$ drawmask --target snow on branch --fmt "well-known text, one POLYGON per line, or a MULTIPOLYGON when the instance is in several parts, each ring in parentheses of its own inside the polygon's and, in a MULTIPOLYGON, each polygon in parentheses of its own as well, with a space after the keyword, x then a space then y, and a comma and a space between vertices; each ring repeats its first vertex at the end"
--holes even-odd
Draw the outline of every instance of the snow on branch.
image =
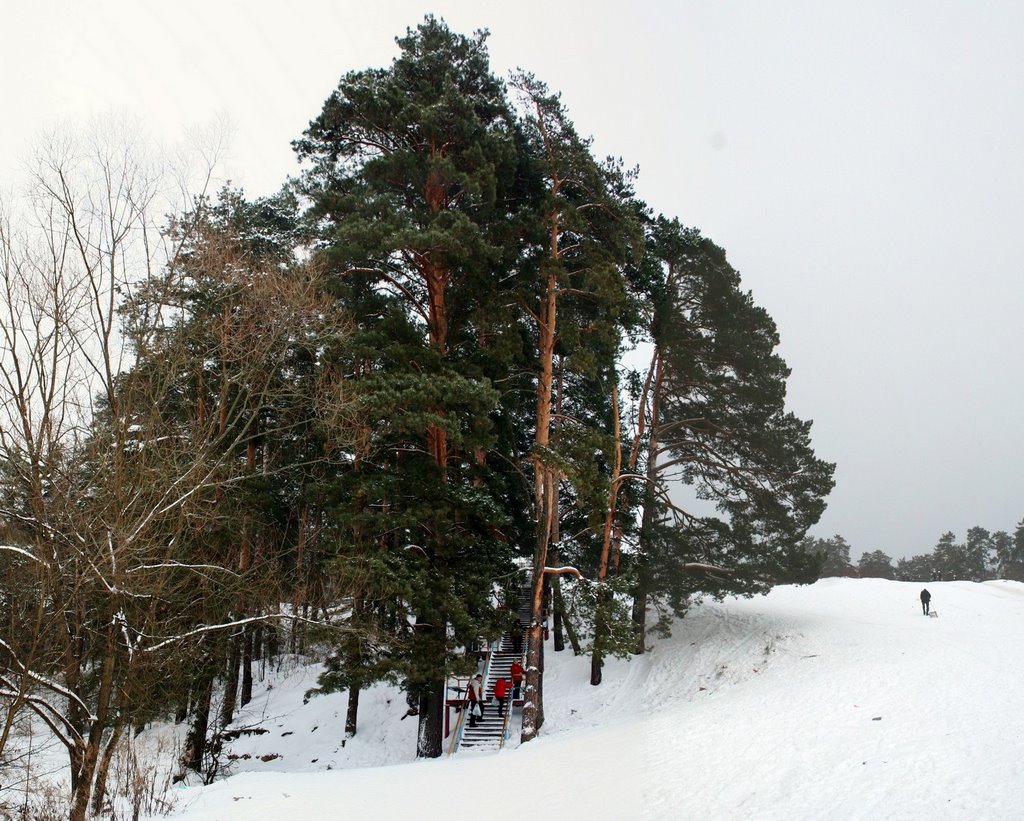
MULTIPOLYGON (((167 637, 153 645, 142 648, 141 652, 150 653, 185 639, 209 633, 233 628, 256 622, 266 622, 278 620, 301 622, 326 627, 331 625, 288 613, 280 612, 271 614, 265 614, 212 625, 202 625, 196 628, 173 636, 167 637)), ((350 628, 343 628, 333 625, 336 630, 346 631, 350 628)), ((143 636, 140 633, 140 637, 155 638, 151 636, 143 636)))
POLYGON ((0 638, 0 646, 7 654, 23 675, 32 681, 49 689, 70 700, 76 701, 91 721, 96 720, 88 706, 75 693, 59 684, 27 668, 19 659, 12 648, 0 638))
MULTIPOLYGON (((66 718, 60 710, 47 700, 37 695, 26 693, 5 676, 0 676, 0 697, 12 699, 24 703, 38 715, 64 745, 70 749, 83 745, 83 739, 77 728, 66 718)), ((96 717, 89 714, 87 720, 94 721, 96 717)))
POLYGON ((178 568, 197 572, 201 570, 211 570, 228 574, 239 578, 239 574, 232 570, 218 565, 204 564, 186 563, 174 561, 161 562, 161 563, 141 565, 128 569, 126 572, 130 574, 150 570, 170 568, 178 568))
POLYGON ((34 516, 26 515, 20 513, 9 508, 2 508, 0 511, 5 517, 24 525, 35 528, 39 528, 46 532, 50 537, 56 541, 64 542, 68 539, 73 539, 81 544, 85 545, 85 539, 83 535, 79 533, 67 534, 57 529, 52 525, 40 520, 34 516))
POLYGON ((84 746, 84 742, 79 734, 67 722, 62 722, 63 727, 70 732, 66 735, 60 725, 44 710, 43 706, 56 714, 56 709, 41 699, 33 696, 24 696, 12 690, 0 689, 0 697, 20 698, 48 726, 51 731, 64 746, 71 750, 84 746))
POLYGON ((635 473, 622 473, 612 481, 612 486, 629 479, 637 479, 649 482, 653 482, 653 480, 646 476, 635 473))
POLYGON ((582 579, 582 575, 579 570, 574 567, 568 566, 564 566, 560 567, 545 567, 543 571, 545 574, 558 575, 563 575, 570 574, 574 576, 578 579, 582 579))
POLYGON ((11 545, 0 545, 0 551, 10 551, 28 558, 34 561, 42 563, 42 560, 27 550, 11 545))
POLYGON ((725 574, 730 575, 736 571, 709 564, 696 562, 689 562, 682 565, 683 568, 687 570, 703 570, 708 572, 725 574))

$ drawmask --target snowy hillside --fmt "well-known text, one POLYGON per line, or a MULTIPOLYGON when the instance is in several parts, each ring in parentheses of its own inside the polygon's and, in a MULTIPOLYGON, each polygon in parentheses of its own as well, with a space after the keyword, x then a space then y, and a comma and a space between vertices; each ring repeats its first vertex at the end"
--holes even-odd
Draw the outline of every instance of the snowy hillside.
POLYGON ((393 692, 378 691, 362 705, 360 735, 341 747, 344 696, 319 697, 302 706, 302 692, 313 684, 312 672, 297 670, 260 694, 237 724, 258 724, 269 732, 239 738, 230 748, 235 775, 212 786, 177 790, 180 821, 367 818, 756 819, 1024 819, 1024 583, 930 583, 937 618, 924 618, 918 600, 920 585, 879 580, 827 579, 809 587, 779 587, 766 597, 700 605, 642 660, 609 662, 602 687, 589 687, 586 659, 548 652, 547 720, 540 740, 496 754, 461 754, 435 761, 411 762, 416 719, 399 721, 406 703, 393 692), (533 788, 542 809, 537 815, 523 811, 533 788))

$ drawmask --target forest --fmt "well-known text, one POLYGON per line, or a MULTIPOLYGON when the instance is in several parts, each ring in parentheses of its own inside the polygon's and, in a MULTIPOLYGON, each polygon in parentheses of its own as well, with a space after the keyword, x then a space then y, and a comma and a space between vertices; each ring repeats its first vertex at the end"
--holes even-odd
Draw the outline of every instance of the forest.
POLYGON ((805 537, 802 546, 805 551, 823 557, 821 576, 839 576, 896 579, 903 581, 983 581, 997 579, 1024 581, 1024 519, 1016 527, 1012 535, 1004 531, 991 531, 977 525, 968 529, 964 542, 958 542, 955 532, 947 531, 939 539, 932 552, 899 559, 893 565, 893 558, 880 550, 864 551, 856 564, 851 562, 851 546, 843 536, 837 534, 829 539, 805 537))
MULTIPOLYGON (((484 31, 462 36, 431 16, 399 38, 392 65, 347 73, 293 145, 301 170, 273 196, 250 199, 235 187, 190 191, 178 208, 165 207, 168 180, 134 153, 127 133, 79 140, 60 134, 39 145, 29 196, 0 212, 0 703, 0 770, 17 751, 12 734, 23 716, 40 723, 68 751, 71 821, 102 809, 112 755, 121 739, 153 721, 173 719, 189 727, 182 767, 212 777, 215 739, 252 695, 253 663, 269 656, 328 646, 331 662, 318 687, 349 692, 344 734, 358 733, 359 690, 384 680, 400 686, 418 723, 417 755, 441 755, 443 699, 447 677, 470 670, 469 648, 500 635, 525 588, 530 608, 522 739, 532 740, 543 728, 543 631, 591 659, 591 684, 599 686, 604 658, 643 653, 650 630, 663 630, 701 596, 754 595, 778 583, 813 582, 836 551, 805 534, 823 513, 835 469, 813 451, 809 424, 785 409, 787 369, 774 320, 752 300, 722 248, 676 217, 658 214, 633 191, 638 172, 618 158, 597 158, 558 94, 526 71, 502 79, 491 71, 484 31)), ((984 537, 1020 565, 1021 530, 984 537)))

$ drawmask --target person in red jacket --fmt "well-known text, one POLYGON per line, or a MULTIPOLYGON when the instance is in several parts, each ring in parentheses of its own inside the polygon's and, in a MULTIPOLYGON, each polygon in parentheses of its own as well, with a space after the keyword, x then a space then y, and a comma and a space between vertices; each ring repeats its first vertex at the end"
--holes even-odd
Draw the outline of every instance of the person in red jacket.
POLYGON ((503 678, 499 678, 496 682, 494 688, 494 695, 497 702, 497 709, 499 717, 504 715, 504 705, 506 696, 510 687, 510 682, 503 678))
POLYGON ((513 690, 512 695, 513 702, 519 700, 521 687, 524 677, 524 671, 522 666, 518 660, 512 663, 510 672, 513 690))

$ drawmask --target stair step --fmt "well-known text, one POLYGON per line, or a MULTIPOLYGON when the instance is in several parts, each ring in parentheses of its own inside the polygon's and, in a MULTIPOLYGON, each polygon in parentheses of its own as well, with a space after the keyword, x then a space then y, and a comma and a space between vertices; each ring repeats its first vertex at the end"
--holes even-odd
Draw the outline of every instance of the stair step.
MULTIPOLYGON (((497 701, 494 696, 494 686, 498 679, 511 680, 511 664, 522 659, 522 644, 517 651, 512 631, 506 631, 497 644, 492 646, 484 690, 486 700, 484 716, 478 719, 472 728, 467 722, 463 725, 459 749, 496 750, 501 748, 506 728, 506 715, 497 715, 497 701)), ((511 686, 507 693, 504 704, 509 723, 508 730, 512 733, 511 722, 515 714, 510 714, 512 707, 523 703, 521 698, 513 703, 511 686)), ((530 604, 524 604, 518 610, 518 618, 524 625, 529 623, 532 614, 530 604)), ((521 592, 521 602, 529 602, 531 591, 530 586, 525 586, 521 592)))

